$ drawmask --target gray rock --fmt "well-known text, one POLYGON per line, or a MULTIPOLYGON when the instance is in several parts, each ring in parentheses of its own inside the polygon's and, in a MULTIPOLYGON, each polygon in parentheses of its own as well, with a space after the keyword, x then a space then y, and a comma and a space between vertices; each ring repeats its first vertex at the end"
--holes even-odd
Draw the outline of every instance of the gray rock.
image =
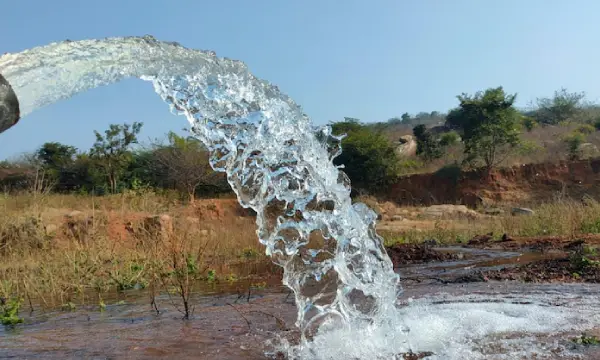
POLYGON ((500 215, 504 213, 504 210, 497 208, 490 208, 483 210, 483 213, 487 215, 500 215))
POLYGON ((530 216, 534 214, 534 211, 528 208, 520 208, 516 207, 511 209, 511 214, 514 216, 519 215, 523 215, 530 216))

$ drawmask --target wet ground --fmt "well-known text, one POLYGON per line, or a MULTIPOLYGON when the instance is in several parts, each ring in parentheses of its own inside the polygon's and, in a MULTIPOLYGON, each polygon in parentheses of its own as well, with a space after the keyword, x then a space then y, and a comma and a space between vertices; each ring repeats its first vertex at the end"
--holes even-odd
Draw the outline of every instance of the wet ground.
MULTIPOLYGON (((26 315, 26 323, 12 328, 0 328, 0 359, 266 359, 265 353, 274 352, 281 339, 295 341, 299 338, 294 326, 296 309, 286 289, 269 280, 267 288, 251 288, 248 295, 248 285, 224 284, 202 289, 192 300, 194 312, 190 320, 184 321, 168 294, 160 296, 157 301, 160 315, 151 308, 149 295, 142 291, 127 292, 106 300, 107 307, 102 311, 95 305, 83 306, 71 311, 35 311, 26 315)), ((492 281, 510 279, 497 274, 543 273, 548 265, 565 270, 556 264, 572 254, 563 248, 559 251, 539 251, 527 248, 515 249, 486 249, 482 247, 421 247, 397 246, 390 254, 401 273, 404 291, 398 302, 401 307, 410 299, 426 298, 444 293, 454 295, 486 294, 491 298, 509 299, 528 294, 568 294, 578 298, 597 299, 600 294, 600 286, 595 284, 531 284, 520 281, 492 281)), ((569 349, 588 359, 600 359, 599 347, 577 345, 569 339, 579 334, 548 334, 546 340, 562 349, 569 349)), ((565 301, 551 306, 569 306, 569 302, 565 301)), ((555 358, 571 358, 562 355, 555 358)))

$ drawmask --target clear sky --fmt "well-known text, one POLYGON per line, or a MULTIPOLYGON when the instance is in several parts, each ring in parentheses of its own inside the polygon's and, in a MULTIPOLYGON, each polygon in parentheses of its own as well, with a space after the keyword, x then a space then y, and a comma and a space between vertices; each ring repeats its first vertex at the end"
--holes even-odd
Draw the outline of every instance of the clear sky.
MULTIPOLYGON (((151 34, 160 40, 177 41, 186 47, 215 50, 218 55, 245 61, 254 74, 276 84, 298 102, 318 125, 350 115, 365 121, 382 121, 406 112, 445 111, 456 105, 456 95, 501 85, 509 92, 518 92, 518 104, 522 107, 537 97, 550 95, 561 86, 573 91, 585 91, 592 102, 600 99, 600 1, 596 0, 369 0, 100 0, 3 0, 1 6, 0 53, 14 52, 60 40, 151 34)), ((144 121, 142 140, 159 137, 169 130, 179 130, 187 125, 183 117, 175 117, 153 92, 150 83, 131 80, 86 93, 30 114, 14 128, 0 135, 0 159, 31 150, 48 141, 60 141, 87 151, 93 141, 93 129, 103 130, 111 123, 144 121)))

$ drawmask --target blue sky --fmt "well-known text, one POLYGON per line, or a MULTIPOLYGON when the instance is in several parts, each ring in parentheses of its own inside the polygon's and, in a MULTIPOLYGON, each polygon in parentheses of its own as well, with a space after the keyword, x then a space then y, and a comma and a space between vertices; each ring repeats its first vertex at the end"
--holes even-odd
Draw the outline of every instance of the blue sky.
MULTIPOLYGON (((501 85, 509 92, 517 92, 520 107, 563 86, 573 91, 585 91, 592 102, 600 99, 600 48, 598 44, 600 4, 597 0, 513 0, 497 1, 475 0, 301 0, 235 0, 111 0, 93 1, 71 0, 3 0, 0 53, 14 52, 60 40, 151 34, 161 40, 177 41, 188 47, 214 50, 220 55, 245 61, 254 74, 276 84, 298 102, 318 125, 348 116, 367 121, 381 121, 407 112, 444 111, 456 105, 456 95, 501 85)), ((0 135, 0 159, 31 150, 48 141, 60 141, 87 151, 93 141, 93 129, 103 130, 111 123, 141 121, 145 123, 141 140, 160 137, 169 130, 179 130, 187 125, 183 117, 175 117, 153 92, 150 84, 135 79, 83 94, 37 111, 24 118, 16 127, 0 135)))

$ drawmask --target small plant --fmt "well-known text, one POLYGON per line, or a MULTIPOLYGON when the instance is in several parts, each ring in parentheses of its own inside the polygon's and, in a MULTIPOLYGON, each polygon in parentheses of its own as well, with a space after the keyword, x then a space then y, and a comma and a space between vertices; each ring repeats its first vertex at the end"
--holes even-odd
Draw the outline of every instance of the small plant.
POLYGON ((5 326, 13 326, 24 322, 23 318, 19 317, 19 313, 20 307, 22 303, 22 299, 18 299, 14 298, 7 300, 3 298, 0 298, 0 323, 5 326))
POLYGON ((207 275, 207 281, 210 282, 215 282, 217 279, 216 275, 216 271, 213 269, 209 269, 207 275))
POLYGON ((600 339, 597 337, 593 335, 589 335, 585 333, 584 333, 580 336, 572 339, 572 341, 576 343, 577 344, 588 346, 595 346, 600 345, 600 339))
POLYGON ((249 260, 250 259, 256 259, 259 255, 258 251, 256 249, 247 247, 249 248, 244 248, 242 251, 242 258, 249 260))
POLYGON ((585 244, 583 248, 583 252, 585 255, 592 256, 597 256, 597 248, 592 246, 586 245, 585 244))
POLYGON ((600 233, 600 219, 592 219, 594 220, 589 220, 582 223, 580 229, 582 233, 587 234, 593 234, 600 233))
POLYGON ((541 150, 542 146, 533 141, 528 140, 524 140, 517 146, 516 151, 516 153, 521 156, 526 156, 531 155, 531 154, 541 150))
POLYGON ((424 166, 423 162, 417 159, 404 159, 399 161, 398 166, 400 174, 406 174, 414 172, 418 170, 424 166))
POLYGON ((570 160, 576 160, 580 159, 581 155, 581 146, 585 139, 585 135, 580 132, 576 131, 568 135, 563 140, 567 146, 568 154, 570 160))
POLYGON ((585 256, 580 252, 576 252, 570 256, 569 260, 571 265, 573 269, 575 269, 577 273, 582 272, 592 267, 599 266, 600 262, 595 260, 592 260, 585 256))
POLYGON ((109 276, 117 286, 117 289, 120 291, 135 289, 137 290, 146 288, 148 284, 147 280, 143 276, 145 272, 145 269, 143 265, 136 262, 131 262, 127 267, 115 270, 109 272, 109 276))
POLYGON ((577 127, 576 131, 586 135, 593 133, 596 130, 595 127, 589 124, 582 124, 577 127))
POLYGON ((64 311, 74 311, 76 310, 76 306, 75 304, 71 302, 67 302, 61 306, 61 309, 64 311))
POLYGON ((467 241, 465 237, 463 236, 465 235, 459 234, 456 237, 456 243, 457 243, 461 244, 466 242, 467 241))
POLYGON ((226 281, 230 283, 233 283, 238 281, 239 280, 237 276, 236 275, 232 273, 233 274, 229 274, 226 278, 226 281))
POLYGON ((525 128, 528 132, 531 132, 534 128, 538 126, 538 123, 532 117, 524 116, 522 119, 522 123, 525 128))

